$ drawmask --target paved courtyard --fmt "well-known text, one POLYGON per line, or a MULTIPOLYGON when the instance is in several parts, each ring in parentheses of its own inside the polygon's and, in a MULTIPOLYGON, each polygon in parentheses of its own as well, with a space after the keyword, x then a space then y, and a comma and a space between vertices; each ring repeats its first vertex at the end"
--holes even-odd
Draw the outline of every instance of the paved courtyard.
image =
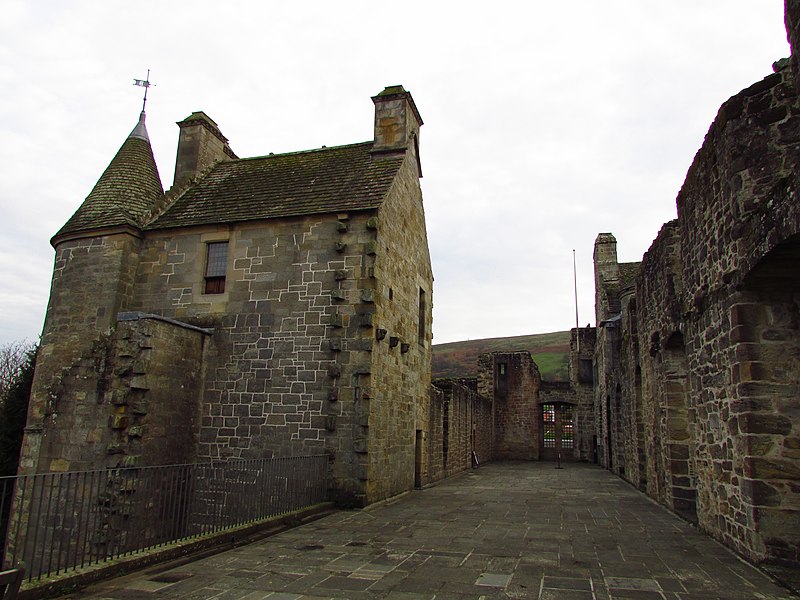
POLYGON ((610 473, 595 466, 569 463, 561 470, 548 463, 493 463, 424 490, 411 492, 395 500, 360 511, 343 511, 264 540, 192 562, 154 568, 100 584, 68 598, 131 598, 316 600, 326 598, 346 599, 443 600, 494 598, 521 598, 565 600, 616 599, 732 600, 794 598, 789 592, 709 538, 659 506, 610 473))

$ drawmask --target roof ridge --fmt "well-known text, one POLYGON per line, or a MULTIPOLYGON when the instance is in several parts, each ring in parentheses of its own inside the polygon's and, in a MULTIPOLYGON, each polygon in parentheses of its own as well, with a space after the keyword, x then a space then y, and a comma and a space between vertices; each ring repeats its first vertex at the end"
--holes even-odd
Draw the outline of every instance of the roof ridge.
POLYGON ((239 161, 247 161, 265 159, 304 154, 329 151, 368 145, 372 145, 374 141, 367 141, 356 143, 344 144, 336 146, 325 146, 304 150, 280 153, 270 153, 266 155, 247 157, 236 159, 239 161))

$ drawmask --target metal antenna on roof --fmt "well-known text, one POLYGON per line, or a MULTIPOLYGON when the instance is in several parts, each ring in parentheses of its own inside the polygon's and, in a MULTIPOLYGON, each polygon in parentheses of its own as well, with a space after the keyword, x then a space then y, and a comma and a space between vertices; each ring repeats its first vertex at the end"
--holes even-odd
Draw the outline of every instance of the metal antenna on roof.
POLYGON ((145 112, 145 108, 147 97, 147 93, 148 89, 151 85, 155 85, 149 82, 149 77, 150 71, 148 68, 147 72, 147 76, 145 80, 134 79, 134 86, 140 86, 145 88, 144 92, 142 112, 145 112))

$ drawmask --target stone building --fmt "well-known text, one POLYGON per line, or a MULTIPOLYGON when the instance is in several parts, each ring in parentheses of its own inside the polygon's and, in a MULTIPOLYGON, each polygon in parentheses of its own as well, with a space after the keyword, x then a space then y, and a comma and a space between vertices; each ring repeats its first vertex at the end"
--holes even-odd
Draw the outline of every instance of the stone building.
POLYGON ((148 138, 144 113, 85 201, 53 238, 55 265, 23 447, 20 473, 317 453, 329 454, 333 496, 344 504, 363 505, 412 488, 425 452, 417 447, 429 428, 424 408, 430 401, 432 278, 420 184, 419 130, 423 122, 411 96, 402 86, 392 86, 374 97, 374 140, 351 145, 239 159, 214 121, 201 111, 181 120, 173 187, 164 194, 148 138))
POLYGON ((795 576, 800 565, 800 367, 800 175, 800 127, 798 54, 800 3, 787 0, 786 20, 793 58, 776 62, 773 73, 724 102, 693 162, 677 198, 677 219, 665 224, 640 263, 618 263, 615 236, 604 232, 596 238, 594 256, 596 285, 595 412, 599 462, 754 562, 795 576))
MULTIPOLYGON (((551 381, 543 380, 538 367, 528 351, 501 351, 483 354, 478 359, 478 376, 473 379, 462 379, 455 382, 475 396, 474 405, 482 402, 483 410, 474 412, 479 416, 473 420, 473 440, 471 447, 481 460, 594 461, 594 430, 591 359, 594 329, 580 329, 580 342, 573 329, 570 369, 570 381, 551 381)), ((436 380, 433 386, 448 391, 454 384, 452 380, 436 380)))

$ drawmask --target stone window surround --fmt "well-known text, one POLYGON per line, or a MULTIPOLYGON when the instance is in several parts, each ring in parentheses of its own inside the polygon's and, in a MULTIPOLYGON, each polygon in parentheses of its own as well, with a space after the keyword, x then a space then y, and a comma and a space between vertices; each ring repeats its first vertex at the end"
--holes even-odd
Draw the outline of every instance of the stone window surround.
POLYGON ((201 234, 198 246, 198 256, 203 256, 203 262, 201 270, 199 271, 200 279, 197 283, 199 287, 199 295, 203 301, 216 303, 227 301, 230 285, 226 283, 224 292, 218 293, 205 293, 206 277, 206 263, 208 255, 208 245, 214 243, 228 242, 228 248, 226 270, 226 280, 231 274, 234 250, 230 231, 216 231, 201 234))

